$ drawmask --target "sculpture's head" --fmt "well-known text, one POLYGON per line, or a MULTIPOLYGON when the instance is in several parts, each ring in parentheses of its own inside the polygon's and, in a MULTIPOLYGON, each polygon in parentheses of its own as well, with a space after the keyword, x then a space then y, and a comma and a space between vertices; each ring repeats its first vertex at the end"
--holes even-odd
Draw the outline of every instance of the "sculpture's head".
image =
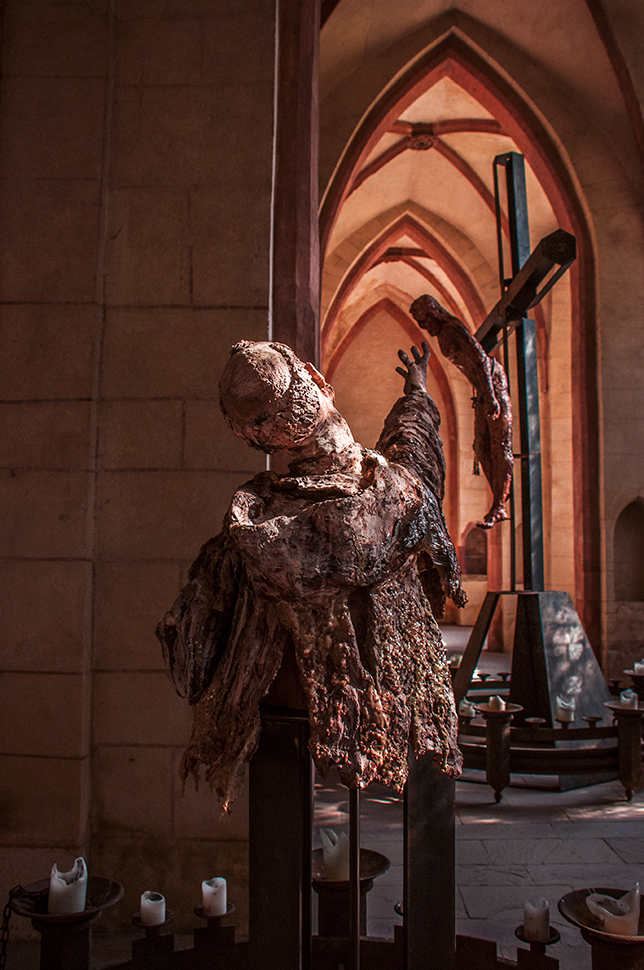
POLYGON ((422 328, 427 330, 433 336, 438 336, 444 325, 450 321, 452 317, 441 305, 437 300, 428 294, 424 294, 416 299, 412 304, 410 308, 410 313, 422 328))
POLYGON ((240 341, 233 347, 219 384, 221 409, 231 429, 251 445, 267 453, 295 448, 315 433, 333 405, 334 391, 311 364, 302 362, 287 345, 275 342, 240 341))

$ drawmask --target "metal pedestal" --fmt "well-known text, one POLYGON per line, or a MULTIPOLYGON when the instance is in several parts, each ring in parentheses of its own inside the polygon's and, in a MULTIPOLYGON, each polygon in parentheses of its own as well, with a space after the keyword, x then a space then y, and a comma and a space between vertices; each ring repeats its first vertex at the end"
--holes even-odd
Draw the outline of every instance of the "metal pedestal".
MULTIPOLYGON (((262 738, 250 765, 250 927, 249 942, 250 970, 312 970, 333 965, 334 952, 341 951, 348 970, 377 966, 383 970, 453 970, 455 957, 455 847, 454 782, 433 766, 432 754, 412 760, 405 796, 404 845, 404 920, 402 961, 398 944, 367 939, 359 918, 359 885, 356 877, 354 892, 349 891, 348 938, 334 949, 332 940, 311 936, 311 902, 312 764, 308 751, 308 723, 306 713, 265 706, 262 711, 262 738)), ((357 793, 350 792, 352 847, 359 845, 359 819, 357 815, 357 793)), ((353 865, 351 875, 357 876, 357 866, 353 865)))

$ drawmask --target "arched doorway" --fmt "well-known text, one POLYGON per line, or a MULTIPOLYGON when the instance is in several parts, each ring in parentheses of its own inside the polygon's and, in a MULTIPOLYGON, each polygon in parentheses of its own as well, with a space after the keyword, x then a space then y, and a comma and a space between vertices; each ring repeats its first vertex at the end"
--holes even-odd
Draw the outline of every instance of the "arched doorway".
MULTIPOLYGON (((333 379, 339 404, 359 438, 367 413, 374 441, 377 425, 400 391, 385 369, 395 367, 395 349, 428 336, 415 330, 407 307, 421 293, 428 292, 475 330, 499 297, 492 169, 494 156, 516 150, 525 155, 533 245, 560 225, 577 236, 579 259, 575 270, 537 310, 544 483, 546 587, 571 591, 592 637, 598 616, 591 609, 597 572, 587 564, 597 561, 597 461, 594 417, 596 406, 592 272, 593 251, 580 204, 572 191, 566 169, 541 122, 492 68, 457 34, 450 34, 415 60, 386 87, 356 129, 328 186, 322 208, 323 271, 322 294, 322 366, 333 379), (356 389, 359 374, 363 375, 360 393, 356 389)), ((456 544, 462 546, 469 523, 482 517, 489 499, 484 478, 472 476, 472 419, 470 386, 433 344, 432 349, 443 365, 444 385, 437 398, 447 429, 448 523, 456 544)), ((490 547, 489 584, 495 588, 507 588, 509 577, 509 526, 501 525, 490 547)))

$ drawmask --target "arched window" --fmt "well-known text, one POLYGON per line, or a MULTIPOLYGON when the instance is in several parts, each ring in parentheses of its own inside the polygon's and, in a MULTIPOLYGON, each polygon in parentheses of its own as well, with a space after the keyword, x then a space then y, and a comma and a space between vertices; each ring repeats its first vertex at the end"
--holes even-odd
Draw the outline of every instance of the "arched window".
POLYGON ((638 498, 623 509, 616 522, 614 534, 614 579, 616 600, 637 601, 644 601, 644 501, 638 498))
POLYGON ((465 539, 464 552, 464 574, 468 576, 487 576, 487 534, 481 529, 475 527, 470 530, 465 539))

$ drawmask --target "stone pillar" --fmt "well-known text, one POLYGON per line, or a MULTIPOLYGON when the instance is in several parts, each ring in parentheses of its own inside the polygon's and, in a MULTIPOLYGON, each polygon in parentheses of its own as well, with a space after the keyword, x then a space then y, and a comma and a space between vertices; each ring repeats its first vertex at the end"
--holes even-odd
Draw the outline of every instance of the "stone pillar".
POLYGON ((318 220, 318 97, 317 85, 320 11, 319 0, 279 0, 279 54, 277 79, 274 209, 272 331, 274 338, 288 344, 304 359, 319 365, 319 243, 318 220))

